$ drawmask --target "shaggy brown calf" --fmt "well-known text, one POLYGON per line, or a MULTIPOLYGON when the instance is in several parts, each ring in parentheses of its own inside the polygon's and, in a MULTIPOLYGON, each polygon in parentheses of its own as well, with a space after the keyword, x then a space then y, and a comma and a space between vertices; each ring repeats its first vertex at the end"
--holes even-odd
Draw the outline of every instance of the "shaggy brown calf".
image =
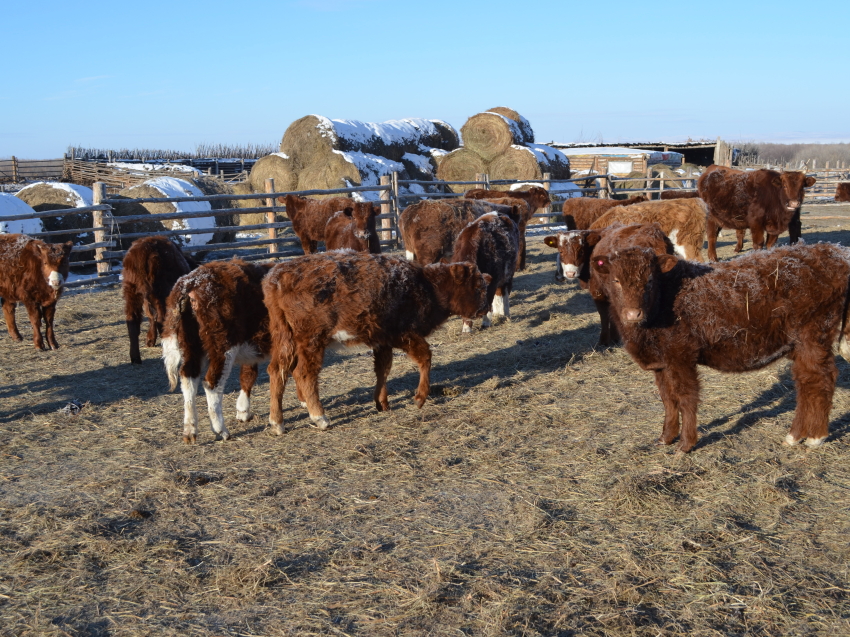
POLYGON ((300 240, 305 254, 317 253, 318 243, 325 241, 325 230, 328 222, 335 213, 348 208, 352 209, 351 217, 357 233, 368 241, 370 236, 377 238, 375 231, 375 216, 379 212, 371 203, 355 202, 348 198, 338 197, 323 199, 310 199, 291 194, 278 200, 286 205, 286 213, 293 225, 293 230, 300 240))
POLYGON ((378 411, 389 409, 386 381, 392 364, 392 348, 402 349, 420 368, 420 382, 413 401, 421 408, 428 396, 431 351, 425 338, 451 315, 479 317, 487 311, 487 287, 491 280, 470 263, 418 265, 397 257, 338 251, 297 258, 275 266, 263 282, 273 341, 272 359, 269 365, 271 403, 269 420, 275 433, 283 433, 281 403, 287 376, 293 374, 301 401, 305 402, 311 420, 322 430, 330 424, 318 397, 318 378, 325 350, 330 345, 365 345, 372 349, 377 380, 374 397, 378 411))
POLYGON ((268 316, 264 303, 261 281, 272 265, 253 264, 235 259, 231 261, 211 262, 178 279, 167 300, 167 312, 162 339, 163 357, 171 389, 175 388, 179 379, 184 399, 184 443, 195 443, 197 434, 197 410, 195 402, 203 361, 209 361, 203 384, 207 399, 211 427, 217 438, 227 440, 230 436, 222 415, 222 398, 225 384, 234 364, 241 366, 240 379, 241 390, 237 402, 237 421, 247 421, 252 418, 250 395, 258 374, 258 363, 269 359, 271 345, 268 316))
POLYGON ((611 209, 591 225, 591 229, 600 229, 611 225, 616 222, 624 224, 657 222, 663 231, 670 239, 677 253, 687 259, 702 261, 702 250, 705 240, 707 207, 701 198, 686 198, 685 199, 661 200, 639 203, 625 207, 616 207, 611 209))
POLYGON ((671 445, 679 434, 681 416, 680 452, 689 452, 697 441, 697 410, 700 390, 697 365, 704 365, 725 372, 742 372, 763 368, 783 356, 790 358, 797 392, 797 411, 786 443, 792 445, 805 438, 807 446, 819 446, 828 435, 828 420, 837 373, 832 346, 840 338, 842 355, 850 360, 850 325, 847 321, 850 250, 840 246, 821 243, 814 245, 797 245, 756 252, 711 267, 640 249, 597 250, 592 257, 593 279, 598 276, 620 321, 625 348, 643 369, 652 370, 666 411, 660 443, 671 445))
POLYGON ((363 206, 368 204, 355 204, 355 206, 350 205, 334 214, 327 222, 324 235, 327 250, 350 249, 355 251, 381 254, 381 248, 378 234, 376 228, 375 211, 369 203, 372 213, 367 215, 367 227, 365 231, 358 228, 358 220, 354 218, 354 210, 357 205, 363 206))
POLYGON ((604 290, 597 279, 591 276, 590 261, 592 254, 601 244, 603 251, 612 245, 632 247, 646 247, 660 254, 674 254, 673 245, 657 223, 651 224, 635 224, 624 226, 618 224, 599 230, 572 231, 544 238, 544 244, 559 251, 559 267, 563 270, 562 278, 578 278, 580 287, 589 291, 599 314, 601 327, 599 345, 607 347, 620 340, 616 317, 612 317, 609 310, 609 302, 604 290))
POLYGON ((612 208, 619 206, 625 206, 648 201, 644 195, 637 195, 624 200, 604 199, 581 197, 568 199, 563 204, 563 211, 564 221, 569 230, 584 230, 589 229, 592 223, 612 208))
POLYGON ((46 328, 47 347, 54 350, 59 348, 54 331, 54 321, 56 304, 63 291, 63 285, 69 274, 70 255, 73 244, 69 242, 62 244, 48 244, 23 234, 0 234, 0 296, 8 332, 12 339, 18 341, 23 340, 15 322, 15 311, 18 301, 24 304, 33 329, 33 340, 35 348, 39 350, 47 349, 41 331, 42 318, 46 328))
POLYGON ((699 192, 697 191, 669 190, 665 190, 660 193, 660 200, 684 199, 695 198, 699 197, 699 192))
POLYGON ((842 182, 837 184, 836 188, 835 199, 836 202, 850 202, 850 182, 842 182))
MULTIPOLYGON (((460 234, 455 243, 451 261, 475 263, 480 272, 488 274, 492 277, 487 289, 487 300, 489 311, 483 318, 482 327, 489 327, 493 319, 498 316, 510 317, 509 298, 516 267, 519 248, 519 235, 517 226, 511 218, 500 213, 492 212, 484 215, 470 223, 460 234)), ((471 332, 472 322, 471 317, 463 316, 463 333, 471 332)))
POLYGON ((518 210, 522 212, 518 227, 520 242, 517 265, 516 269, 520 271, 524 270, 526 265, 526 229, 537 209, 545 208, 551 205, 551 198, 548 192, 543 188, 535 186, 526 191, 501 191, 482 189, 473 189, 465 193, 464 197, 469 199, 486 200, 501 205, 516 206, 519 200, 523 200, 525 207, 519 206, 518 210))
MULTIPOLYGON (((708 240, 708 255, 710 260, 717 261, 716 246, 718 228, 731 228, 740 231, 750 229, 754 248, 772 247, 782 232, 788 230, 793 245, 799 239, 801 230, 800 213, 805 188, 813 185, 817 180, 800 172, 780 172, 764 169, 745 172, 712 164, 699 178, 697 183, 700 196, 707 204, 709 213, 706 229, 708 240)), ((743 232, 736 232, 738 239, 735 251, 740 252, 743 244, 743 232)))
POLYGON ((125 313, 130 345, 130 353, 131 363, 142 364, 139 342, 143 309, 148 318, 149 325, 146 341, 146 347, 155 347, 157 336, 162 334, 166 311, 167 298, 177 280, 197 267, 197 263, 189 257, 185 256, 173 242, 162 236, 153 236, 135 240, 123 258, 123 273, 122 291, 125 304, 125 313))
POLYGON ((403 240, 407 258, 423 265, 432 264, 451 257, 455 240, 462 230, 473 220, 489 212, 497 212, 508 215, 519 227, 521 220, 521 209, 515 206, 509 207, 482 200, 473 200, 462 198, 438 200, 425 200, 408 206, 399 217, 399 230, 403 240))

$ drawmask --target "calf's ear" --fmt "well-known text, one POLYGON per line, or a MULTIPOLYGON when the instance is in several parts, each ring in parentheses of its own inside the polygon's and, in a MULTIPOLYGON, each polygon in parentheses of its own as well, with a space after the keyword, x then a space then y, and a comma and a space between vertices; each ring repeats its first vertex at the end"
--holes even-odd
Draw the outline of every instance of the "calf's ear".
POLYGON ((601 274, 607 274, 610 270, 610 260, 607 255, 599 256, 594 255, 591 260, 594 269, 601 274))
POLYGON ((492 281, 492 277, 491 275, 486 273, 482 273, 482 277, 484 281, 485 287, 490 285, 491 281, 492 281))
POLYGON ((594 246, 599 243, 602 237, 601 232, 597 230, 593 230, 588 233, 585 238, 585 242, 590 246, 594 246))
POLYGON ((73 242, 69 241, 68 241, 63 244, 63 250, 66 255, 71 253, 71 251, 73 247, 73 242))
POLYGON ((343 209, 343 214, 348 217, 352 217, 353 213, 353 208, 349 206, 343 209))
POLYGON ((557 248, 558 246, 558 237, 556 236, 548 236, 544 238, 544 244, 550 247, 557 248))
POLYGON ((809 187, 813 186, 816 182, 817 181, 815 177, 810 176, 806 178, 805 183, 805 187, 809 187))
POLYGON ((662 273, 666 273, 673 269, 678 262, 678 258, 673 255, 666 254, 662 254, 657 256, 657 262, 662 273))

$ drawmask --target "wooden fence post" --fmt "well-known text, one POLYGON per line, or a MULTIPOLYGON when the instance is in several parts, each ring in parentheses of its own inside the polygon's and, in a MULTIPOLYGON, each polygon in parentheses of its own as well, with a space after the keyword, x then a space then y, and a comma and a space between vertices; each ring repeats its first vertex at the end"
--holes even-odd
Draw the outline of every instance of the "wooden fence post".
MULTIPOLYGON (((543 174, 543 186, 548 193, 551 189, 551 173, 545 172, 543 174)), ((544 219, 543 223, 551 223, 552 219, 549 213, 551 213, 551 202, 544 210, 545 216, 541 218, 544 219)))
MULTIPOLYGON (((108 260, 104 260, 105 245, 95 249, 95 258, 98 262, 96 265, 98 276, 102 276, 111 272, 111 264, 108 260)), ((103 182, 95 182, 92 188, 94 205, 101 205, 106 198, 106 184, 103 182)), ((104 211, 97 210, 93 212, 93 224, 95 228, 104 228, 104 220, 112 215, 104 215, 104 211)), ((108 236, 105 230, 96 230, 94 233, 94 240, 96 244, 101 244, 106 243, 108 239, 111 239, 111 232, 108 236)))
POLYGON ((652 199, 652 195, 649 190, 651 186, 651 175, 652 171, 650 166, 647 166, 646 171, 645 185, 646 189, 644 193, 649 201, 652 199))
POLYGON ((12 173, 13 183, 18 183, 18 164, 16 156, 12 156, 12 173))
POLYGON ((483 173, 476 173, 475 177, 475 181, 479 184, 481 188, 486 188, 485 174, 483 173))
POLYGON ((660 198, 661 200, 664 189, 664 175, 663 172, 660 176, 659 189, 659 200, 660 198))
MULTIPOLYGON (((392 208, 391 204, 392 194, 391 190, 383 190, 379 192, 380 202, 380 215, 387 215, 392 214, 392 208)), ((392 220, 389 218, 383 218, 381 221, 381 240, 388 241, 392 239, 391 226, 392 228, 392 220)), ((388 185, 392 186, 391 181, 393 181, 389 175, 381 175, 379 181, 380 185, 384 186, 388 185)))
MULTIPOLYGON (((274 178, 266 178, 264 184, 266 193, 274 193, 274 178)), ((276 220, 276 216, 274 211, 266 211, 266 223, 273 224, 276 220)), ((276 228, 270 227, 268 230, 268 238, 273 240, 277 238, 276 228)), ((278 244, 274 243, 269 243, 269 254, 274 253, 278 251, 278 244)), ((271 207, 275 205, 275 198, 266 198, 266 206, 271 207)))

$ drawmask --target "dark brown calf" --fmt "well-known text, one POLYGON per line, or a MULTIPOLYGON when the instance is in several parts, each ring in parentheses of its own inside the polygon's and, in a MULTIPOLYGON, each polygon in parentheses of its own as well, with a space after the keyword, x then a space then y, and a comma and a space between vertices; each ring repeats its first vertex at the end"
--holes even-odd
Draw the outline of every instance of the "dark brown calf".
POLYGON ((203 361, 209 361, 203 384, 207 399, 211 427, 217 438, 227 440, 230 435, 223 418, 222 401, 225 384, 234 364, 241 366, 240 379, 241 390, 237 402, 237 421, 247 421, 252 418, 250 395, 258 374, 258 364, 269 358, 271 345, 268 316, 263 300, 261 281, 272 265, 253 264, 235 259, 231 261, 210 262, 177 280, 168 298, 166 319, 162 336, 163 357, 171 389, 175 388, 179 379, 184 399, 184 443, 195 443, 197 434, 197 410, 195 402, 203 361))
POLYGON ((348 208, 352 209, 352 220, 358 233, 365 237, 370 233, 375 236, 375 216, 378 212, 371 203, 355 202, 348 198, 338 197, 323 199, 309 199, 290 194, 278 200, 286 204, 286 212, 293 225, 293 230, 300 240, 305 254, 317 253, 318 243, 325 241, 325 230, 328 222, 335 213, 348 208))
POLYGON ((403 240, 407 258, 415 261, 421 265, 428 265, 450 258, 456 238, 471 221, 489 212, 497 212, 508 215, 518 226, 521 221, 521 211, 517 206, 510 207, 492 203, 488 201, 459 198, 439 200, 425 200, 409 206, 399 216, 399 229, 403 240))
POLYGON ((12 339, 18 341, 22 340, 15 321, 15 311, 18 301, 24 304, 32 326, 34 347, 40 350, 47 349, 41 331, 42 318, 46 329, 47 346, 54 350, 59 348, 54 331, 54 321, 56 304, 63 291, 63 286, 68 276, 72 243, 48 244, 23 234, 0 234, 0 297, 9 334, 12 339))
POLYGON ((835 202, 850 202, 850 182, 842 182, 837 184, 835 196, 835 202))
POLYGON ((801 232, 800 211, 804 195, 804 188, 813 185, 817 180, 800 172, 780 172, 764 169, 745 172, 712 164, 699 178, 697 184, 700 197, 706 202, 709 212, 706 229, 708 241, 708 255, 710 260, 717 261, 716 240, 719 227, 736 229, 737 238, 736 253, 743 248, 743 230, 750 229, 754 248, 772 247, 782 232, 788 230, 793 245, 798 240, 801 232))
MULTIPOLYGON (((505 215, 493 212, 482 216, 467 225, 458 237, 455 243, 451 261, 475 263, 480 272, 488 274, 492 277, 487 289, 487 302, 489 311, 483 318, 482 327, 489 327, 493 319, 498 316, 510 317, 509 298, 516 267, 519 248, 519 235, 517 226, 512 219, 505 215)), ((471 332, 472 318, 464 315, 462 332, 471 332)))
POLYGON ((624 200, 604 199, 582 197, 570 198, 563 203, 563 213, 564 221, 569 230, 587 230, 600 217, 613 207, 620 206, 626 206, 647 201, 646 197, 642 195, 637 195, 624 200))
POLYGON ((785 443, 794 445, 803 438, 809 446, 819 446, 828 435, 828 420, 837 374, 832 347, 839 338, 843 357, 850 358, 847 312, 850 277, 850 250, 840 246, 821 243, 814 245, 797 245, 756 252, 709 267, 640 248, 601 250, 599 244, 592 258, 592 278, 598 277, 619 319, 626 350, 643 369, 652 370, 666 411, 660 443, 672 444, 680 432, 679 451, 689 452, 697 441, 697 410, 700 392, 697 365, 704 365, 725 372, 743 372, 762 368, 784 356, 790 359, 797 392, 797 411, 785 443))
POLYGON ((350 249, 356 251, 377 254, 381 253, 379 237, 376 229, 375 210, 370 204, 355 203, 335 213, 327 222, 324 235, 327 250, 350 249), (354 210, 356 206, 368 206, 367 226, 365 231, 358 227, 358 221, 354 216, 354 210))
POLYGON ((148 318, 149 326, 146 341, 146 347, 155 347, 157 336, 162 334, 166 311, 167 298, 177 280, 197 267, 197 263, 189 257, 185 256, 173 242, 161 235, 137 239, 124 256, 122 291, 125 304, 125 313, 130 345, 130 353, 131 363, 142 364, 139 342, 143 309, 148 318))
POLYGON ((697 198, 699 197, 699 192, 697 191, 669 190, 665 190, 660 193, 660 199, 663 200, 697 198))
POLYGON ((616 224, 600 230, 572 231, 545 238, 543 243, 558 250, 559 256, 559 266, 562 270, 564 278, 577 278, 581 288, 589 291, 599 314, 601 327, 599 345, 606 347, 614 344, 620 340, 617 317, 610 314, 608 298, 597 277, 593 278, 590 263, 592 255, 601 246, 604 251, 612 245, 626 247, 646 247, 660 254, 674 254, 674 247, 658 223, 625 225, 616 224))
POLYGON ((291 372, 312 420, 322 430, 330 424, 318 397, 318 378, 325 350, 330 344, 347 345, 363 344, 372 349, 377 380, 374 397, 377 410, 389 410, 386 382, 392 363, 392 348, 402 349, 420 368, 420 381, 414 400, 420 408, 428 397, 431 353, 425 338, 451 315, 480 316, 487 312, 486 291, 491 277, 481 274, 472 263, 436 264, 423 267, 398 257, 346 252, 330 252, 298 258, 276 265, 263 282, 273 341, 273 353, 269 368, 271 401, 269 421, 277 434, 283 433, 281 402, 287 377, 291 372))

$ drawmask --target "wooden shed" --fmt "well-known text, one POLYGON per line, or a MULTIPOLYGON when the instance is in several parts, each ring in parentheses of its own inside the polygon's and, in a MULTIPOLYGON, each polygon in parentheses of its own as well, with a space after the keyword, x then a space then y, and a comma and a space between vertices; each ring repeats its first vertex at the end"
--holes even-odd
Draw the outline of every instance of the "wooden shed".
POLYGON ((571 148, 562 146, 558 149, 569 157, 572 175, 590 172, 602 174, 627 175, 635 171, 645 172, 648 167, 660 163, 668 165, 674 169, 680 167, 683 161, 683 154, 676 152, 638 149, 623 147, 593 147, 571 148))

